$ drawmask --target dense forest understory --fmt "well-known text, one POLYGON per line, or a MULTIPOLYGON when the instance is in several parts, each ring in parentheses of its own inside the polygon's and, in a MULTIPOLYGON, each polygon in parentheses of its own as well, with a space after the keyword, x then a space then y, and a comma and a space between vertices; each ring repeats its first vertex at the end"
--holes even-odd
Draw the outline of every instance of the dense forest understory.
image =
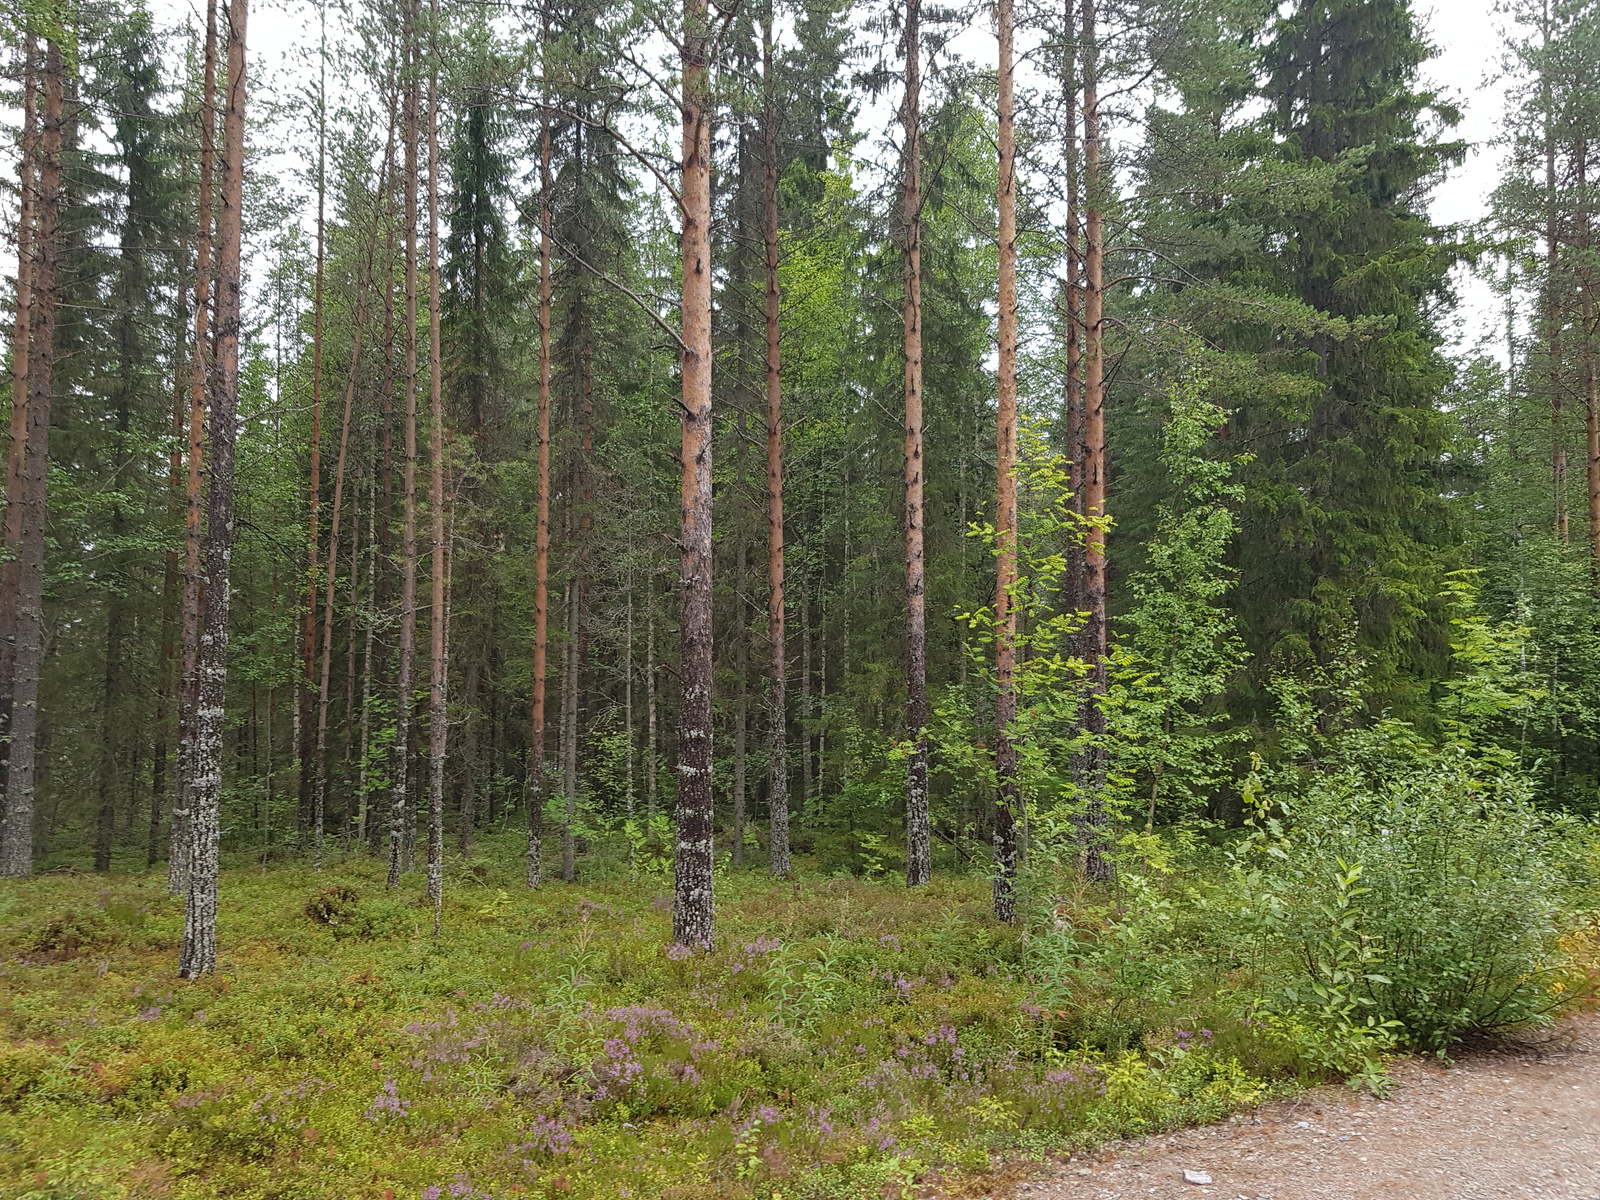
POLYGON ((1 0, 5 124, 16 153, 4 190, 11 377, 0 589, 0 1195, 23 1197, 864 1197, 911 1195, 943 1174, 1214 1117, 1328 1078, 1384 1093, 1393 1056, 1552 1021, 1600 977, 1600 311, 1596 310, 1600 8, 1593 0, 1515 0, 1500 14, 1498 182, 1477 225, 1440 226, 1429 206, 1468 157, 1452 92, 1428 82, 1433 49, 1411 0, 1071 0, 1067 5, 559 0, 167 5, 1 0), (1504 320, 1452 344, 1461 286, 1492 288, 1504 320))

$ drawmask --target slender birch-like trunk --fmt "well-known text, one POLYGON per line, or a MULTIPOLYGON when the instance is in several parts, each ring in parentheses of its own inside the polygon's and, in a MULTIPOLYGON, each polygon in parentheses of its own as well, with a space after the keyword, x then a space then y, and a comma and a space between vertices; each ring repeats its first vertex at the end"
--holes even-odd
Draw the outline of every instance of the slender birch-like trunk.
MULTIPOLYGON (((174 669, 177 649, 177 629, 181 602, 180 557, 175 549, 164 553, 160 662, 152 769, 152 782, 146 868, 154 867, 159 858, 159 840, 162 810, 166 798, 167 736, 171 701, 176 698, 180 683, 174 669)), ((174 510, 181 504, 183 485, 183 437, 189 364, 187 355, 188 319, 185 287, 176 288, 175 334, 172 359, 174 392, 169 453, 168 498, 174 510)), ((181 280, 183 246, 180 240, 178 255, 178 273, 181 280)), ((184 184, 187 191, 187 167, 185 163, 184 184)))
POLYGON ((1017 506, 1017 324, 1015 155, 1012 0, 997 0, 998 49, 998 368, 995 640, 996 648, 996 692, 995 725, 996 805, 994 821, 995 872, 992 903, 998 920, 1015 921, 1014 883, 1018 858, 1016 815, 1018 805, 1017 750, 1010 731, 1017 714, 1015 674, 1018 625, 1016 606, 1018 517, 1017 506))
POLYGON ((768 0, 763 21, 763 154, 766 448, 766 488, 768 548, 768 626, 770 650, 768 716, 769 786, 769 873, 776 878, 786 878, 791 871, 789 826, 786 655, 785 628, 785 551, 781 377, 781 347, 777 183, 776 108, 772 5, 768 0))
POLYGON ((32 873, 39 680, 43 657, 43 599, 45 527, 48 519, 47 470, 57 293, 56 273, 61 186, 64 69, 59 41, 51 38, 46 44, 42 76, 42 98, 28 334, 27 397, 22 473, 22 504, 16 547, 15 645, 11 697, 10 748, 3 819, 0 823, 0 876, 19 877, 32 873))
POLYGON ((682 315, 680 647, 681 700, 679 707, 677 825, 674 871, 674 942, 710 950, 714 937, 712 754, 713 750, 712 361, 711 146, 712 101, 708 75, 708 0, 684 0, 682 40, 682 168, 680 192, 682 211, 682 315))
POLYGON ((907 0, 905 36, 905 92, 903 102, 903 286, 905 561, 907 677, 907 732, 913 746, 908 760, 906 830, 908 887, 931 881, 931 829, 929 816, 926 663, 927 658, 924 505, 921 257, 920 0, 907 0))
POLYGON ((191 859, 179 975, 191 979, 210 973, 216 966, 216 912, 225 699, 228 648, 229 576, 232 546, 241 318, 241 254, 245 95, 245 35, 249 0, 229 0, 226 45, 226 95, 224 108, 221 204, 217 234, 218 263, 216 361, 212 382, 211 465, 206 538, 206 598, 195 722, 191 859))

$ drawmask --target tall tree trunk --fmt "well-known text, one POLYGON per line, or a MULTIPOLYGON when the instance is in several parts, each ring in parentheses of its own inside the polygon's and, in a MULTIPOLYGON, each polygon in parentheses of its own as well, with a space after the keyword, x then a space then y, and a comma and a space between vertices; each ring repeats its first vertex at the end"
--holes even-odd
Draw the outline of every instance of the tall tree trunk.
POLYGON ((903 220, 904 224, 903 287, 905 554, 907 681, 907 732, 913 746, 908 761, 906 832, 908 886, 919 886, 932 880, 931 829, 929 810, 926 666, 927 652, 924 524, 923 398, 922 377, 922 309, 920 259, 921 226, 920 53, 920 0, 907 0, 905 34, 905 90, 903 102, 903 220))
POLYGON ((22 475, 22 507, 16 547, 15 645, 9 758, 4 816, 0 826, 0 876, 20 877, 32 873, 39 678, 43 655, 44 540, 48 511, 47 484, 49 430, 57 299, 56 275, 61 178, 64 71, 60 43, 53 38, 47 42, 43 72, 43 108, 41 120, 27 347, 27 407, 22 475))
POLYGON ((416 500, 417 447, 416 442, 418 373, 417 352, 418 284, 417 264, 419 169, 419 92, 416 41, 417 6, 414 0, 406 0, 404 15, 405 73, 403 89, 405 291, 404 368, 405 406, 401 560, 400 627, 396 689, 396 735, 394 751, 393 798, 388 886, 397 887, 403 870, 408 870, 414 823, 411 806, 411 741, 414 699, 412 695, 416 626, 417 523, 416 500))
POLYGON ((1016 599, 1017 571, 1017 323, 1015 161, 1012 0, 999 0, 997 7, 998 71, 998 369, 996 551, 997 569, 995 608, 996 676, 995 743, 996 775, 994 913, 1002 922, 1015 920, 1014 882, 1018 856, 1015 820, 1018 799, 1017 751, 1010 732, 1017 713, 1015 674, 1017 627, 1016 599))
MULTIPOLYGON (((169 703, 178 690, 178 678, 174 671, 178 615, 181 599, 179 556, 175 549, 164 553, 159 675, 152 769, 152 787, 146 868, 154 867, 159 858, 159 839, 162 810, 166 796, 169 703)), ((181 501, 183 481, 183 440, 188 364, 187 352, 188 320, 185 288, 180 283, 176 290, 176 328, 172 359, 174 387, 168 482, 169 503, 175 511, 181 501)), ((179 278, 182 278, 182 244, 179 249, 179 278)))
POLYGON ((19 163, 19 200, 14 325, 12 344, 12 408, 10 416, 4 530, 5 559, 0 562, 0 824, 3 818, 10 745, 9 733, 15 676, 18 588, 17 558, 24 507, 28 404, 29 339, 32 314, 32 282, 34 267, 39 139, 38 119, 39 55, 34 33, 24 34, 23 111, 19 163))
POLYGON ((1090 523, 1085 548, 1085 586, 1088 617, 1083 636, 1084 656, 1090 664, 1090 693, 1086 701, 1084 726, 1091 739, 1084 782, 1089 794, 1082 825, 1085 874, 1092 880, 1105 881, 1113 877, 1113 867, 1105 856, 1107 816, 1102 797, 1105 780, 1105 717, 1103 702, 1107 685, 1107 668, 1106 453, 1104 409, 1103 302, 1103 205, 1107 183, 1101 168, 1100 114, 1098 107, 1098 49, 1095 0, 1082 0, 1085 210, 1084 217, 1084 415, 1085 450, 1084 513, 1090 523))
MULTIPOLYGON (((352 750, 356 719, 357 649, 357 636, 360 623, 360 588, 362 495, 359 475, 354 485, 348 572, 346 661, 345 666, 345 698, 342 727, 341 768, 341 791, 344 799, 341 820, 341 858, 348 858, 355 829, 357 810, 357 797, 352 788, 352 750)), ((358 470, 360 452, 358 448, 358 470)))
POLYGON ((241 328, 241 261, 245 88, 245 40, 248 0, 229 0, 226 46, 227 86, 223 123, 221 206, 217 233, 218 264, 216 358, 212 392, 211 464, 206 543, 206 598, 195 725, 191 860, 179 975, 193 979, 215 970, 218 857, 228 643, 229 575, 232 546, 236 431, 239 393, 239 343, 241 328))
POLYGON ((462 763, 463 778, 458 829, 458 851, 464 857, 470 857, 473 851, 476 820, 480 765, 479 745, 481 716, 478 707, 482 689, 480 659, 475 655, 469 659, 465 682, 464 695, 469 708, 464 721, 462 763))
POLYGON ((314 870, 322 870, 322 797, 314 794, 323 784, 321 754, 313 729, 312 708, 315 683, 320 502, 323 377, 324 288, 326 237, 325 209, 326 193, 326 2, 321 0, 318 7, 322 27, 319 60, 316 248, 313 284, 312 386, 305 580, 302 627, 302 660, 298 688, 299 778, 297 831, 302 837, 309 824, 313 837, 314 870))
POLYGON ((575 578, 568 583, 566 591, 566 638, 563 657, 562 726, 560 744, 564 805, 562 832, 562 880, 568 884, 576 881, 576 843, 575 830, 578 786, 577 761, 580 649, 580 589, 575 578))
POLYGON ((653 569, 646 592, 646 611, 647 629, 645 663, 646 689, 646 810, 647 832, 653 824, 657 812, 658 751, 656 657, 656 603, 658 587, 653 569))
MULTIPOLYGON (((1063 57, 1066 127, 1062 141, 1065 161, 1064 182, 1066 193, 1066 276, 1062 294, 1064 359, 1062 444, 1069 461, 1068 477, 1069 503, 1075 512, 1082 514, 1085 476, 1082 340, 1083 311, 1080 152, 1078 137, 1079 83, 1077 20, 1073 0, 1069 0, 1064 17, 1065 43, 1063 57)), ((1080 613, 1086 608, 1085 550, 1081 540, 1073 539, 1067 547, 1062 605, 1070 613, 1080 613)))
MULTIPOLYGON (((529 816, 526 881, 527 887, 538 887, 542 880, 542 830, 545 799, 546 687, 548 647, 548 585, 550 532, 551 271, 551 140, 548 105, 541 110, 540 162, 539 255, 537 465, 534 632, 531 729, 528 775, 529 816)), ((549 30, 546 22, 543 44, 549 45, 549 30)))
POLYGON ((194 335, 188 430, 179 696, 179 736, 170 837, 168 891, 172 896, 187 895, 192 838, 189 829, 194 773, 195 716, 198 705, 200 647, 204 605, 202 487, 208 380, 211 360, 210 329, 217 20, 216 0, 208 0, 199 135, 200 154, 197 205, 194 335))
POLYGON ((765 10, 763 29, 764 154, 763 158, 766 439, 766 490, 768 542, 768 628, 770 645, 768 735, 769 765, 769 873, 777 879, 790 874, 788 776, 786 706, 785 573, 780 298, 778 267, 778 233, 776 115, 772 6, 769 0, 765 10))
MULTIPOLYGON (((331 694, 331 670, 339 538, 350 429, 358 378, 366 314, 366 289, 372 270, 373 247, 369 243, 365 277, 359 281, 353 331, 351 357, 344 396, 329 529, 329 552, 326 564, 313 762, 312 835, 314 870, 322 870, 325 816, 327 799, 327 731, 331 694)), ((353 579, 358 572, 358 564, 353 557, 350 567, 353 579)))
POLYGON ((444 457, 445 453, 442 381, 439 238, 438 223, 440 163, 438 133, 438 0, 430 0, 430 70, 428 88, 428 197, 430 424, 430 473, 429 496, 431 545, 430 580, 429 804, 427 851, 427 894, 433 909, 433 936, 439 935, 442 906, 444 838, 444 771, 448 737, 446 636, 447 630, 447 597, 444 457))
MULTIPOLYGON (((748 615, 745 602, 748 559, 748 524, 741 519, 736 533, 735 576, 733 588, 736 692, 735 702, 732 866, 743 867, 747 795, 748 677, 748 615)), ((742 506, 746 492, 745 445, 748 437, 747 418, 744 408, 744 386, 741 378, 739 412, 737 425, 735 491, 742 506)), ((740 350, 742 355, 746 339, 741 335, 740 350)))
POLYGON ((681 453, 680 676, 682 691, 679 709, 677 827, 674 870, 674 940, 680 945, 711 948, 714 937, 712 756, 713 752, 712 357, 711 160, 712 103, 708 75, 709 36, 706 0, 684 0, 682 42, 682 284, 681 453))
POLYGON ((376 827, 369 834, 369 819, 371 815, 369 769, 370 765, 374 659, 378 590, 377 481, 373 477, 369 484, 368 525, 368 571, 367 602, 362 663, 361 707, 357 777, 358 827, 358 841, 370 849, 375 849, 376 827))
POLYGON ((1600 377, 1600 366, 1597 362, 1597 308, 1594 297, 1594 281, 1591 201, 1587 184, 1589 139, 1584 133, 1579 138, 1576 149, 1577 192, 1580 206, 1578 239, 1584 253, 1580 274, 1582 304, 1580 333, 1586 432, 1586 482, 1589 538, 1591 554, 1591 591, 1600 596, 1600 377))

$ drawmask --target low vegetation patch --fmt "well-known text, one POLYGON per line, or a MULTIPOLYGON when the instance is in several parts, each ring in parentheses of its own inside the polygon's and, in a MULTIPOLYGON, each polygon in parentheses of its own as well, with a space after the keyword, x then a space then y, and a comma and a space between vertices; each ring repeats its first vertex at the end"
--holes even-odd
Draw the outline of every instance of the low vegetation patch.
MULTIPOLYGON (((1198 836, 1168 838, 1106 894, 1082 892, 1068 875, 1030 877, 1030 933, 994 922, 982 877, 946 877, 925 888, 802 875, 792 884, 734 872, 719 878, 719 943, 710 955, 672 944, 669 880, 611 862, 612 879, 523 890, 512 837, 453 867, 438 941, 415 879, 388 893, 380 864, 361 857, 325 870, 241 868, 223 875, 220 972, 193 985, 172 978, 183 913, 157 876, 35 878, 6 893, 0 916, 5 962, 0 982, 0 1177, 12 1197, 488 1198, 519 1197, 827 1198, 909 1196, 936 1170, 987 1171, 998 1156, 1041 1155, 1218 1117, 1289 1089, 1344 1073, 1381 1084, 1383 1057, 1404 1044, 1431 1046, 1448 1032, 1540 1018, 1585 986, 1570 952, 1590 935, 1546 904, 1531 921, 1516 919, 1514 881, 1464 883, 1473 831, 1454 830, 1435 870, 1416 854, 1360 871, 1336 866, 1306 819, 1295 837, 1270 829, 1222 851, 1198 836), (1465 958, 1456 991, 1422 985, 1441 975, 1429 952, 1406 948, 1384 977, 1366 898, 1409 879, 1412 928, 1438 896, 1431 868, 1459 907, 1436 909, 1443 929, 1466 913, 1501 938, 1482 961, 1465 958)), ((1582 882, 1539 870, 1518 877, 1556 892, 1582 882)))

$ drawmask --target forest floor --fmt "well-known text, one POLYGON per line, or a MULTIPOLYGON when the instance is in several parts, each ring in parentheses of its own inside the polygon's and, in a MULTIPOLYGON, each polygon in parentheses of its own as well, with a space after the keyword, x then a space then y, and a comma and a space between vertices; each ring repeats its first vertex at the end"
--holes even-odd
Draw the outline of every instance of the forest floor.
POLYGON ((1225 1200, 1471 1200, 1600 1200, 1600 1014, 1570 1018, 1556 1030, 1495 1046, 1460 1051, 1451 1065, 1423 1058, 1402 1061, 1394 1070, 1395 1089, 1386 1101, 1340 1086, 1326 1086, 1273 1102, 1216 1126, 1108 1144, 1093 1154, 1075 1156, 1049 1176, 1015 1184, 1005 1191, 955 1190, 945 1195, 1010 1197, 1017 1200, 1190 1200, 1203 1195, 1225 1200), (1185 1181, 1185 1172, 1209 1177, 1210 1183, 1185 1181))

